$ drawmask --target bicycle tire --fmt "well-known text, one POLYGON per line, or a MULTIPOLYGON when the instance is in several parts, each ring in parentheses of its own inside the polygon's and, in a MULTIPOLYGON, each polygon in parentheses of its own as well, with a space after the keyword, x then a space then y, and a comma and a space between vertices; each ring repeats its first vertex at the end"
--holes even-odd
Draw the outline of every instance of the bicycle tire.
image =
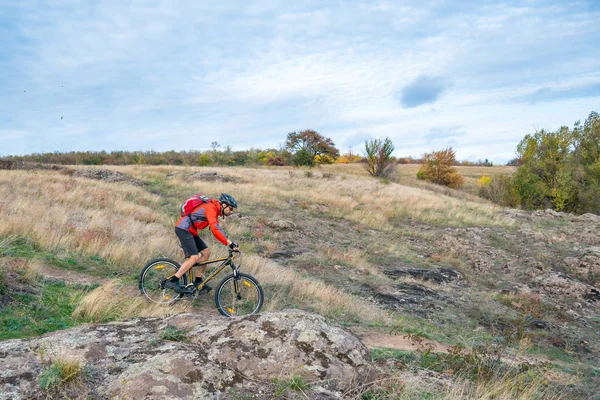
MULTIPOLYGON (((141 294, 151 301, 158 304, 169 304, 181 298, 183 294, 177 293, 172 289, 161 288, 160 285, 161 280, 175 274, 180 267, 179 263, 168 258, 157 258, 148 262, 143 268, 140 273, 139 282, 139 287, 141 294)), ((180 278, 180 285, 185 286, 187 283, 187 276, 185 275, 180 278)))
POLYGON ((243 273, 238 273, 236 278, 233 274, 224 277, 215 290, 215 303, 219 312, 226 317, 249 315, 259 312, 263 304, 264 298, 264 291, 258 282, 253 276, 243 273), (239 291, 236 295, 235 289, 236 283, 239 291))

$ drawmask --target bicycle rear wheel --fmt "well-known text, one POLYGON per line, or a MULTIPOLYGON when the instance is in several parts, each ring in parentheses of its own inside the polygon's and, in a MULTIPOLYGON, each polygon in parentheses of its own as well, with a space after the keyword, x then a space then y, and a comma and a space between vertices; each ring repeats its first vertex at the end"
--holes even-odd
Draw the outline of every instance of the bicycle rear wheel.
MULTIPOLYGON (((169 277, 176 273, 180 266, 177 262, 167 258, 158 258, 152 260, 145 265, 140 274, 139 283, 139 288, 142 294, 147 297, 150 301, 160 304, 169 304, 181 298, 182 294, 177 293, 171 289, 167 289, 162 286, 163 282, 169 277)), ((187 283, 187 277, 185 275, 180 278, 180 285, 185 286, 187 283)))
POLYGON ((240 316, 253 314, 259 312, 263 304, 264 298, 264 293, 262 288, 256 279, 248 274, 242 273, 238 273, 236 278, 233 274, 225 277, 219 284, 215 292, 215 302, 218 309, 221 314, 229 317, 234 316, 240 316))

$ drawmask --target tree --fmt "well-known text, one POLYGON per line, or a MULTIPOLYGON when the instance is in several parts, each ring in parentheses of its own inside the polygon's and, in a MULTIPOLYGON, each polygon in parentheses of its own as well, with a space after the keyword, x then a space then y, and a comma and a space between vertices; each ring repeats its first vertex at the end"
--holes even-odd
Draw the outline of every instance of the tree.
POLYGON ((596 112, 592 112, 582 127, 578 121, 575 125, 574 132, 575 146, 573 154, 574 170, 574 183, 577 188, 579 204, 577 206, 577 212, 591 212, 600 215, 600 115, 596 112))
POLYGON ((450 146, 449 148, 424 154, 424 163, 417 173, 417 179, 422 179, 437 184, 447 186, 453 188, 457 188, 463 185, 464 179, 458 172, 454 165, 456 163, 455 152, 450 146))
POLYGON ((395 161, 391 155, 394 150, 394 146, 391 140, 387 136, 383 141, 379 139, 372 139, 369 141, 365 141, 365 160, 366 158, 365 168, 370 175, 376 177, 387 177, 392 171, 395 161))
POLYGON ((329 138, 324 137, 314 130, 308 129, 298 132, 292 132, 288 133, 286 143, 286 148, 293 154, 292 159, 292 163, 296 165, 314 165, 314 158, 318 155, 326 155, 334 159, 339 156, 339 152, 335 146, 334 142, 329 138))
POLYGON ((561 127, 557 132, 550 132, 541 130, 532 135, 527 134, 517 147, 517 155, 521 163, 513 178, 513 189, 519 200, 520 206, 526 209, 547 208, 553 208, 560 211, 573 211, 577 204, 577 192, 571 178, 573 174, 573 164, 571 154, 571 150, 575 144, 575 135, 568 127, 561 127))

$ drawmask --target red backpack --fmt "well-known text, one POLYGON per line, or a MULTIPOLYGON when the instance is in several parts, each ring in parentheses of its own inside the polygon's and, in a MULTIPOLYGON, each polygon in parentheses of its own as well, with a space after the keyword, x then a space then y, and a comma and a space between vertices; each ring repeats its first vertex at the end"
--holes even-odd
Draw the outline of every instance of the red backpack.
POLYGON ((187 199, 180 207, 180 216, 184 216, 188 215, 189 216, 197 207, 210 201, 211 199, 210 197, 200 194, 196 194, 187 199))

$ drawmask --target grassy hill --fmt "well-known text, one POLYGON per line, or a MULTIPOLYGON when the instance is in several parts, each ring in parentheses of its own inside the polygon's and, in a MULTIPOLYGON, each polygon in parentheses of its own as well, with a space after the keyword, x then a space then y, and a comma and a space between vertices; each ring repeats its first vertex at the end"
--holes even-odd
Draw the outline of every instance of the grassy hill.
MULTIPOLYGON (((232 240, 240 242, 243 253, 242 268, 258 278, 266 292, 265 310, 297 308, 321 314, 355 332, 372 350, 373 358, 397 377, 396 383, 363 393, 364 398, 593 398, 600 389, 600 292, 600 218, 590 215, 579 217, 551 212, 526 212, 502 209, 475 196, 476 180, 483 175, 512 173, 511 167, 462 167, 467 189, 456 191, 416 181, 412 165, 401 166, 388 182, 371 178, 357 165, 333 165, 315 169, 272 168, 108 167, 104 173, 86 173, 89 169, 71 167, 54 170, 0 171, 0 339, 33 336, 87 322, 101 322, 143 315, 159 315, 191 310, 212 318, 220 318, 210 296, 168 307, 151 306, 137 293, 137 278, 142 265, 157 255, 182 260, 173 229, 179 204, 190 194, 199 193, 215 196, 222 192, 233 194, 240 205, 239 212, 221 223, 232 240), (195 173, 216 173, 195 178, 195 173)), ((207 233, 203 235, 217 256, 225 251, 207 233)))

